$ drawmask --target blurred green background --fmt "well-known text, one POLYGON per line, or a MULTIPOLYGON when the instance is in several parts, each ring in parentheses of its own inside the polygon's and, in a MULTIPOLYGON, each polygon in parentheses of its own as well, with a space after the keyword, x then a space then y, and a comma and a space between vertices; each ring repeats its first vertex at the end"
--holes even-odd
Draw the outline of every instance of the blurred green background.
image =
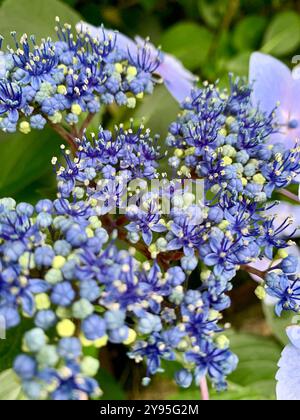
MULTIPOLYGON (((109 28, 115 28, 129 35, 150 36, 155 45, 161 45, 163 50, 175 54, 185 66, 199 76, 201 80, 220 81, 221 85, 226 85, 228 72, 247 77, 250 53, 257 49, 273 55, 290 64, 293 56, 299 52, 300 42, 300 2, 295 0, 101 0, 0 0, 0 32, 6 37, 6 43, 10 43, 10 31, 16 30, 20 36, 25 32, 35 34, 39 37, 54 35, 54 19, 57 14, 62 20, 73 24, 83 19, 95 25, 103 23, 109 28)), ((226 315, 226 319, 231 322, 236 332, 230 332, 232 347, 241 359, 239 368, 230 379, 229 392, 221 395, 212 394, 215 399, 275 399, 275 375, 281 350, 286 340, 284 330, 290 321, 288 314, 282 321, 275 320, 272 307, 261 307, 254 295, 255 286, 247 276, 238 280, 233 297, 233 307, 226 315)), ((43 196, 53 197, 55 193, 55 178, 50 165, 51 156, 58 154, 60 141, 52 131, 48 129, 42 132, 34 132, 26 136, 21 134, 9 135, 0 134, 0 196, 11 196, 18 200, 34 202, 43 196)), ((197 388, 180 393, 171 378, 174 368, 166 367, 167 374, 157 379, 148 390, 142 391, 133 377, 130 363, 123 372, 113 375, 104 371, 99 378, 107 399, 137 398, 166 399, 200 399, 197 388)), ((148 125, 156 132, 164 136, 170 123, 178 112, 178 106, 163 87, 158 87, 153 96, 146 98, 135 111, 111 108, 107 122, 108 126, 132 116, 138 119, 145 117, 148 125)), ((3 343, 0 349, 0 371, 10 367, 13 355, 3 343)), ((14 340, 17 351, 22 331, 14 332, 9 343, 14 340)), ((8 394, 3 381, 0 393, 8 394)))

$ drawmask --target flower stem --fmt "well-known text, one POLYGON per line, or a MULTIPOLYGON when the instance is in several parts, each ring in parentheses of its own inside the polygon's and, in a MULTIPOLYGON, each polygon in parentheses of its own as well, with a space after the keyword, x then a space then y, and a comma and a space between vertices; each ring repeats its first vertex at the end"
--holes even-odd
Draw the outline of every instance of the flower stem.
POLYGON ((91 123, 93 119, 96 114, 94 113, 89 113, 85 120, 84 121, 79 131, 79 138, 81 139, 83 135, 85 130, 89 125, 91 123))
POLYGON ((296 195, 285 189, 282 189, 278 192, 284 196, 295 202, 299 204, 300 202, 299 197, 296 195))
POLYGON ((203 401, 208 401, 210 400, 208 387, 207 382, 206 376, 203 376, 200 381, 200 390, 201 396, 203 401))
POLYGON ((54 131, 60 135, 60 137, 62 137, 70 147, 73 153, 75 154, 77 151, 78 147, 76 143, 75 138, 66 130, 61 126, 59 124, 55 124, 50 121, 49 120, 49 124, 54 131))
POLYGON ((246 265, 245 265, 241 267, 241 269, 249 273, 257 276, 261 278, 262 279, 264 279, 267 273, 250 266, 246 265))

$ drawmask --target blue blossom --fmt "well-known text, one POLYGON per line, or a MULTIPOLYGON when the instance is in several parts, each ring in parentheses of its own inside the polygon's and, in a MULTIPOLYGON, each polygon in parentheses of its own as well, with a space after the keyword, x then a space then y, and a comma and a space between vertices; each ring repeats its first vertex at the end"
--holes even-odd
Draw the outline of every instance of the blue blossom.
POLYGON ((86 338, 92 341, 93 341, 104 336, 106 332, 106 326, 105 322, 100 316, 96 315, 91 315, 91 316, 87 318, 83 321, 82 328, 84 334, 86 338))
POLYGON ((175 377, 176 382, 180 387, 185 388, 189 388, 191 385, 193 380, 193 376, 188 370, 184 369, 180 370, 181 371, 176 372, 175 377))
POLYGON ((18 122, 19 116, 19 112, 24 105, 22 94, 22 89, 16 83, 8 82, 4 80, 0 82, 0 115, 7 114, 9 122, 14 123, 18 122))
POLYGON ((281 358, 279 362, 279 370, 276 376, 277 382, 277 400, 299 400, 300 397, 299 392, 299 370, 300 366, 299 361, 300 361, 299 330, 299 326, 294 325, 287 328, 287 334, 289 338, 290 342, 285 348, 282 353, 281 358))
POLYGON ((232 372, 236 368, 238 361, 237 357, 231 353, 228 349, 220 349, 211 343, 206 342, 201 348, 199 353, 192 351, 186 353, 186 360, 191 363, 195 363, 195 376, 197 384, 204 376, 208 374, 211 379, 216 386, 220 391, 226 387, 225 377, 232 372))

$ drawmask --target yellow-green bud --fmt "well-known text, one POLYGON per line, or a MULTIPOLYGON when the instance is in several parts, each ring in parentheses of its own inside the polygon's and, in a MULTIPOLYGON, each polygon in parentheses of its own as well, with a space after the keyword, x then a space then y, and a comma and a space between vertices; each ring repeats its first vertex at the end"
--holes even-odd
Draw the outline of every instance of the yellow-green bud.
POLYGON ((43 293, 42 293, 35 296, 35 301, 36 309, 39 311, 46 310, 50 308, 51 307, 51 303, 49 298, 47 294, 43 293))
POLYGON ((266 180, 262 174, 257 174, 253 177, 253 181, 257 184, 260 185, 264 185, 266 181, 266 180))
POLYGON ((66 259, 62 256, 57 256, 53 258, 52 266, 53 268, 59 270, 65 265, 66 261, 66 259))
POLYGON ((130 345, 134 343, 136 339, 137 335, 135 331, 133 329, 129 329, 129 333, 128 338, 122 343, 125 345, 130 345))
POLYGON ((67 90, 66 86, 62 85, 59 85, 57 88, 57 93, 62 95, 66 95, 67 94, 67 90))
POLYGON ((61 337, 71 337, 74 335, 76 328, 75 324, 71 321, 67 319, 64 319, 58 323, 56 328, 57 330, 58 335, 61 337))
POLYGON ((82 109, 80 105, 78 104, 73 104, 71 108, 71 112, 76 115, 78 116, 82 113, 82 109))
POLYGON ((136 106, 136 98, 128 98, 127 103, 127 107, 131 109, 134 109, 136 106))
POLYGON ((56 113, 52 116, 48 117, 50 121, 54 124, 59 124, 62 120, 63 117, 61 113, 59 112, 54 112, 56 113))
POLYGON ((123 65, 120 63, 116 63, 115 66, 115 70, 119 73, 121 74, 123 71, 123 65))
POLYGON ((255 291, 256 296, 261 300, 264 300, 266 296, 266 291, 264 287, 262 286, 258 286, 255 291))
POLYGON ((97 373, 99 369, 100 365, 99 361, 96 359, 92 357, 88 356, 85 356, 80 365, 81 366, 81 370, 83 374, 89 377, 94 377, 97 373))
POLYGON ((24 121, 20 123, 19 127, 19 131, 24 134, 29 134, 31 132, 31 128, 29 122, 25 121, 24 121))
POLYGON ((222 335, 217 337, 216 342, 217 346, 221 349, 225 349, 229 347, 230 342, 228 338, 224 335, 222 335))

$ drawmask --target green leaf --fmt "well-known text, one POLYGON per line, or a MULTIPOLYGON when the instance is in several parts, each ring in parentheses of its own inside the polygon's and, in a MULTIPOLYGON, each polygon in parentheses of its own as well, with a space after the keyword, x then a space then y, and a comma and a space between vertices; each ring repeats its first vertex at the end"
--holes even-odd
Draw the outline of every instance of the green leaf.
POLYGON ((263 304, 263 310, 268 324, 271 328, 273 334, 285 347, 289 342, 286 332, 286 328, 293 323, 293 319, 296 315, 292 312, 284 311, 280 317, 277 316, 274 309, 274 306, 270 305, 263 304))
POLYGON ((230 72, 234 73, 236 75, 242 76, 246 76, 248 75, 249 63, 251 52, 249 51, 245 51, 228 60, 226 64, 227 71, 230 72))
POLYGON ((193 22, 182 22, 171 27, 163 36, 161 42, 164 51, 174 54, 179 59, 180 59, 187 68, 194 70, 202 66, 205 62, 208 56, 212 41, 212 33, 206 28, 193 22))
POLYGON ((15 373, 11 369, 5 371, 0 374, 0 400, 10 401, 19 399, 21 395, 21 386, 15 373))
POLYGON ((233 33, 233 44, 236 49, 241 52, 247 50, 254 50, 259 48, 267 23, 267 19, 261 16, 253 15, 254 16, 249 16, 240 21, 236 26, 233 33), (255 30, 252 29, 255 28, 255 30))
POLYGON ((150 11, 152 9, 156 6, 157 0, 140 0, 140 2, 143 7, 146 11, 150 11))
POLYGON ((270 24, 268 28, 265 36, 264 43, 262 50, 263 52, 277 56, 284 56, 294 52, 298 48, 300 44, 300 19, 299 14, 293 11, 287 11, 276 15, 270 24))
POLYGON ((56 35, 55 34, 55 17, 59 16, 62 22, 66 22, 75 25, 80 19, 80 15, 69 6, 58 0, 5 0, 0 9, 0 32, 5 38, 7 43, 11 44, 11 39, 10 35, 11 31, 16 31, 20 36, 24 33, 33 34, 38 38, 56 35))
POLYGON ((13 362, 15 358, 21 351, 23 335, 27 331, 32 327, 33 323, 29 320, 22 320, 22 323, 18 326, 12 329, 7 332, 7 336, 5 340, 0 340, 0 372, 1 372, 12 367, 13 362))
POLYGON ((32 184, 43 177, 50 186, 52 180, 54 183, 55 177, 51 164, 51 158, 59 153, 59 146, 62 140, 49 128, 42 131, 33 131, 28 135, 23 135, 19 133, 9 135, 3 134, 0 135, 0 165, 1 169, 0 174, 0 196, 12 196, 15 198, 25 189, 29 187, 30 192, 35 193, 32 184))
POLYGON ((228 0, 198 0, 198 7, 200 15, 207 24, 213 28, 217 28, 225 14, 228 7, 228 0))
POLYGON ((276 384, 275 378, 282 349, 272 338, 266 338, 248 334, 233 334, 229 336, 231 343, 231 348, 234 353, 238 355, 239 359, 239 363, 238 368, 229 378, 231 382, 244 387, 249 387, 257 392, 262 398, 269 399, 274 399, 276 384))
POLYGON ((100 387, 103 391, 103 395, 105 400, 125 400, 127 399, 125 394, 121 386, 116 380, 109 372, 102 368, 101 368, 99 373, 97 377, 97 380, 100 386, 100 387))
POLYGON ((179 111, 179 107, 178 104, 164 86, 158 86, 152 95, 145 98, 135 113, 134 118, 138 121, 144 119, 145 123, 153 132, 153 134, 160 134, 163 141, 168 131, 170 123, 175 120, 179 111))

